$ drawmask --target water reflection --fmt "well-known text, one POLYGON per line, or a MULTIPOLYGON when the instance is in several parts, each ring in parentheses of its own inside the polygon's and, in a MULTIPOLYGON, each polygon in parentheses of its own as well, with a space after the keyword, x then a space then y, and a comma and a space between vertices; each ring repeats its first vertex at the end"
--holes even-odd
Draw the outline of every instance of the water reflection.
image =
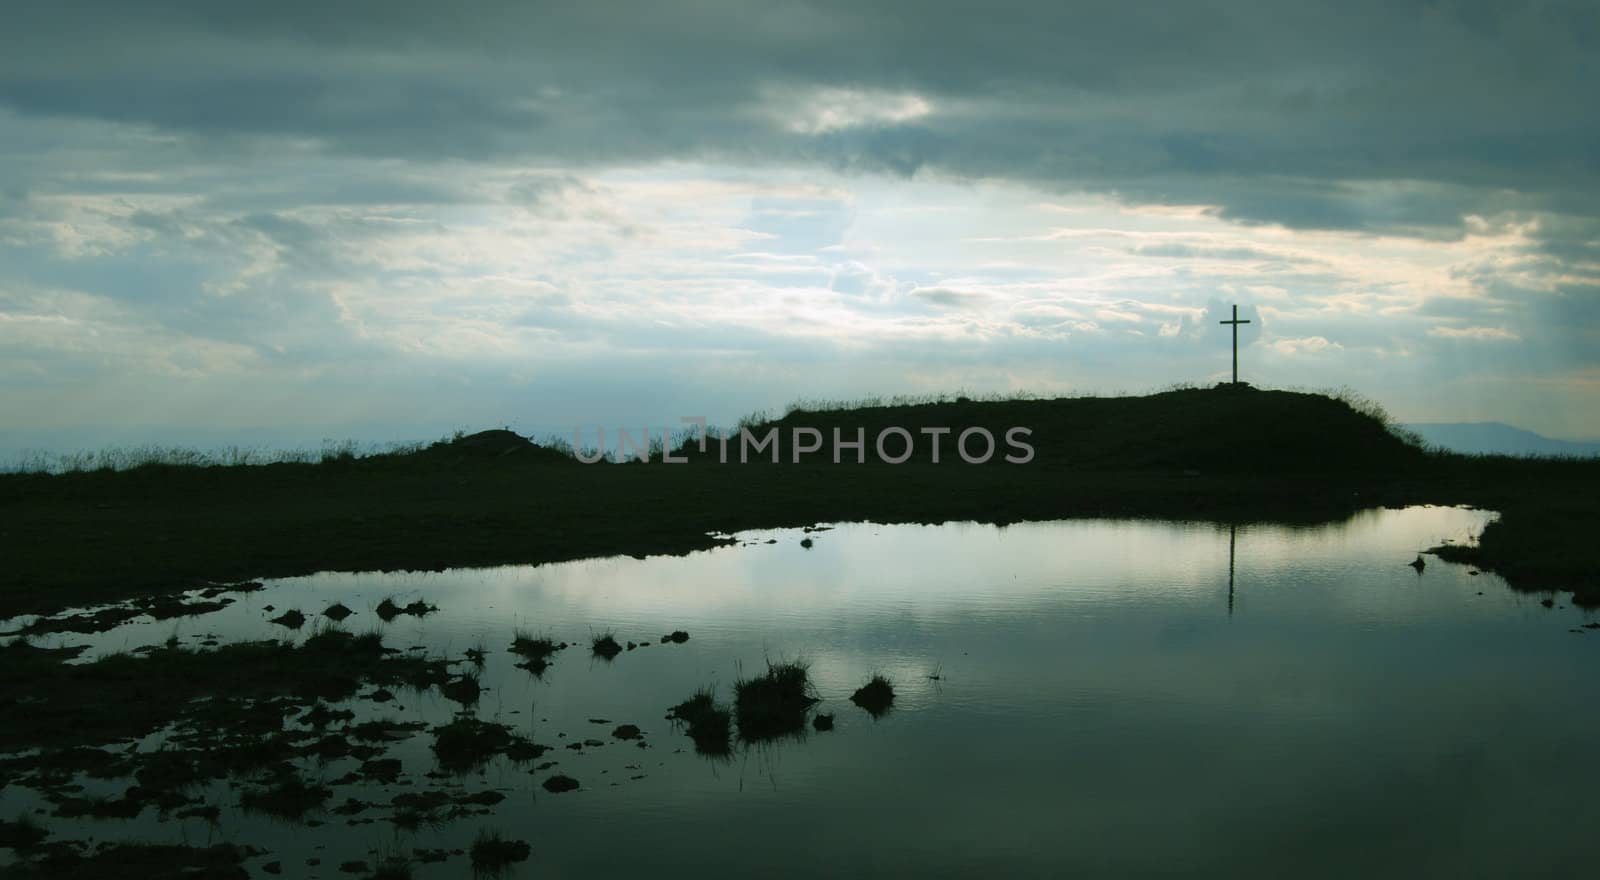
MULTIPOLYGON (((525 874, 911 875, 1310 876, 1563 873, 1588 861, 1582 834, 1548 834, 1547 816, 1579 829, 1599 818, 1579 759, 1593 738, 1600 635, 1568 635, 1580 612, 1550 609, 1456 566, 1431 565, 1420 580, 1407 565, 1417 548, 1482 530, 1483 511, 1420 509, 1366 512, 1343 523, 1309 529, 1249 524, 1219 524, 1104 521, 1009 525, 884 526, 858 523, 806 535, 794 530, 740 534, 741 546, 674 558, 592 560, 551 566, 387 575, 336 573, 279 581, 218 613, 177 624, 135 624, 72 640, 107 652, 167 639, 284 637, 265 620, 291 607, 313 615, 337 601, 354 610, 349 627, 383 626, 388 644, 457 657, 484 647, 478 715, 554 748, 545 772, 492 762, 470 781, 506 792, 491 823, 534 844, 525 874), (783 737, 707 759, 665 713, 704 688, 731 702, 735 678, 792 658, 804 661, 831 731, 803 724, 783 737), (519 668, 509 647, 517 627, 582 646, 555 653, 541 677, 519 668), (894 683, 893 711, 874 716, 849 700, 876 673, 894 683), (438 605, 438 613, 381 624, 374 610, 387 598, 438 605), (624 647, 611 662, 589 656, 590 637, 611 629, 624 647), (554 795, 538 784, 555 772, 577 781, 578 790, 554 795), (646 748, 610 736, 621 725, 637 725, 646 748)), ((245 842, 338 864, 336 853, 378 846, 467 846, 481 821, 399 832, 390 825, 287 829, 227 808, 220 825, 245 842)), ((433 694, 382 711, 439 725, 458 707, 433 694)), ((424 737, 393 748, 415 781, 435 766, 424 737)), ((158 825, 141 816, 140 834, 201 834, 202 825, 158 825)), ((461 861, 418 868, 418 876, 460 876, 461 861)), ((30 795, 10 788, 0 795, 0 811, 15 811, 30 795)), ((364 798, 384 803, 406 786, 375 786, 364 798)), ((358 721, 379 713, 357 704, 358 721)))
POLYGON ((1230 618, 1234 608, 1235 584, 1235 560, 1236 526, 1230 523, 1229 531, 1228 592, 1227 606, 1230 618))

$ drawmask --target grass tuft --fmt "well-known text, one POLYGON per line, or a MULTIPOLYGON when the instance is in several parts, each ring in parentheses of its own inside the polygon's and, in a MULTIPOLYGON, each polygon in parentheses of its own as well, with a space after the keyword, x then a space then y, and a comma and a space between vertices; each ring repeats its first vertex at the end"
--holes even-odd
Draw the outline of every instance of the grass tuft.
POLYGON ((797 660, 774 663, 768 660, 765 672, 753 678, 736 680, 734 688, 735 696, 734 707, 741 739, 756 742, 803 732, 809 709, 818 701, 811 693, 808 662, 797 660))
POLYGON ((547 635, 535 635, 529 630, 518 628, 514 631, 513 642, 509 651, 522 657, 524 661, 516 665, 531 672, 536 676, 541 676, 549 664, 549 658, 556 652, 566 647, 565 643, 557 643, 547 635))
POLYGON ((613 631, 607 630, 591 637, 591 648, 593 655, 610 660, 623 651, 622 647, 616 639, 613 631))

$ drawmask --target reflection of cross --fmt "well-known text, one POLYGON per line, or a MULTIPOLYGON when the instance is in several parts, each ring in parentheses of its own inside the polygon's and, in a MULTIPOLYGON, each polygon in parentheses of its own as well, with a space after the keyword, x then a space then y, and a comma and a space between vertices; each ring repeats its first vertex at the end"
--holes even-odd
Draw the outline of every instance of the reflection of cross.
POLYGON ((1220 321, 1219 324, 1228 325, 1232 325, 1233 337, 1232 343, 1233 351, 1233 384, 1238 385, 1237 345, 1238 337, 1238 324, 1251 323, 1249 320, 1242 320, 1237 318, 1237 304, 1232 306, 1232 320, 1228 320, 1220 321))
POLYGON ((1229 571, 1228 614, 1231 618, 1233 612, 1234 602, 1235 556, 1236 525, 1230 524, 1229 571))

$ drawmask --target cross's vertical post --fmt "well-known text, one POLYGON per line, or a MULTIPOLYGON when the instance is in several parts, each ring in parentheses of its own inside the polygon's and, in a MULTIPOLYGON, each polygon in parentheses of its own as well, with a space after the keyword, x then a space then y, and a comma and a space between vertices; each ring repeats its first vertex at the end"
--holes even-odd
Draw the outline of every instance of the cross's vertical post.
POLYGON ((1238 385, 1237 343, 1238 324, 1251 323, 1248 319, 1240 320, 1237 316, 1237 307, 1235 303, 1232 307, 1232 319, 1220 321, 1219 324, 1232 325, 1232 384, 1238 385))

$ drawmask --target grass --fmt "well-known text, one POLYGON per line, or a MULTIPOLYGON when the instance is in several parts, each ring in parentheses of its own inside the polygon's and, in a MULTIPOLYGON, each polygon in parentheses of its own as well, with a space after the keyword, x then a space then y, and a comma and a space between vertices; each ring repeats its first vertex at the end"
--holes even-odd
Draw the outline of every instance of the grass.
POLYGON ((601 657, 607 660, 611 660, 621 653, 623 649, 616 639, 614 631, 606 630, 591 637, 591 650, 593 655, 601 657))
POLYGON ((483 829, 478 832, 470 850, 470 860, 475 872, 499 873, 512 864, 526 860, 531 855, 531 848, 526 841, 505 839, 498 831, 483 829))
POLYGON ((517 628, 513 634, 513 642, 509 651, 525 658, 532 659, 545 659, 563 647, 552 638, 547 635, 536 635, 528 630, 517 628))
POLYGON ((874 718, 882 716, 892 707, 895 697, 893 685, 885 676, 874 673, 866 684, 856 690, 850 698, 852 702, 866 711, 874 718))
POLYGON ((550 657, 556 652, 565 648, 565 643, 557 643, 548 635, 536 635, 528 630, 517 628, 514 632, 513 641, 509 651, 523 658, 523 662, 516 664, 521 668, 528 670, 536 676, 541 676, 548 667, 550 657))
POLYGON ((758 742, 803 732, 810 707, 818 701, 811 693, 808 662, 797 660, 774 663, 768 659, 764 673, 754 677, 737 679, 734 686, 734 712, 738 725, 740 738, 748 742, 758 742))
POLYGON ((717 702, 713 688, 705 687, 696 691, 693 696, 671 708, 667 717, 685 724, 687 733, 693 742, 697 753, 712 756, 725 756, 731 753, 732 723, 732 714, 728 707, 717 702))
POLYGON ((419 443, 364 444, 352 440, 338 441, 326 440, 320 449, 277 449, 228 445, 206 450, 189 447, 147 444, 58 453, 35 451, 0 466, 0 472, 52 474, 125 471, 149 468, 187 468, 260 467, 285 464, 325 464, 346 463, 362 457, 408 455, 423 451, 427 446, 419 443))

